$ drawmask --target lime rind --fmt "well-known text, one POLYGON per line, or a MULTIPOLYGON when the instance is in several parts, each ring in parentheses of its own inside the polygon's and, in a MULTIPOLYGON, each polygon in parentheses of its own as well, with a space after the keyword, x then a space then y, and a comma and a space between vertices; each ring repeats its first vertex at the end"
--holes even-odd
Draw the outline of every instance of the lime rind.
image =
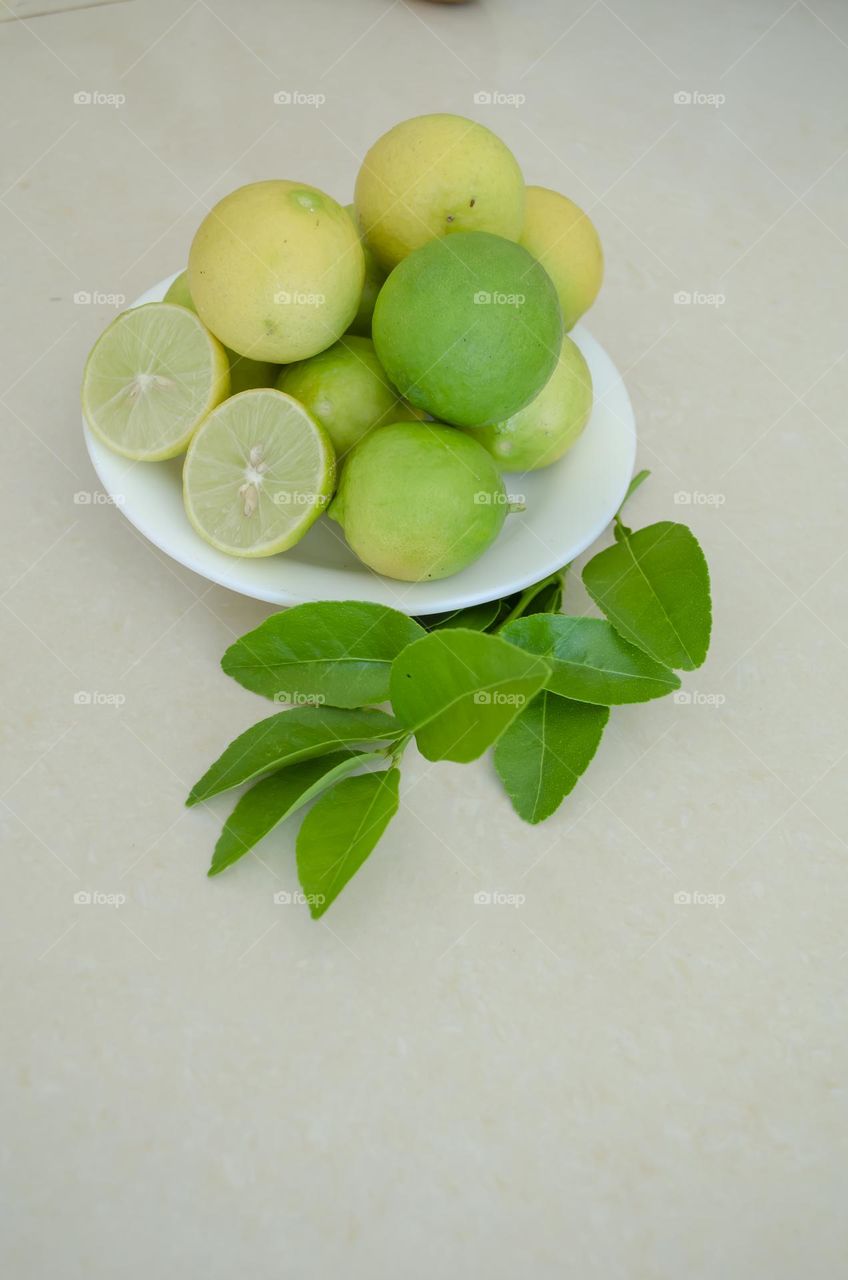
POLYGON ((183 453, 197 428, 212 409, 230 392, 229 366, 223 347, 192 312, 171 303, 150 303, 121 313, 98 338, 85 365, 81 395, 83 412, 91 432, 117 453, 137 461, 160 461, 183 453))
POLYGON ((262 388, 240 392, 215 408, 191 442, 183 469, 183 492, 186 514, 197 533, 215 548, 227 554, 245 557, 263 557, 283 552, 298 542, 331 501, 335 478, 335 456, 328 435, 299 402, 280 390, 262 388))

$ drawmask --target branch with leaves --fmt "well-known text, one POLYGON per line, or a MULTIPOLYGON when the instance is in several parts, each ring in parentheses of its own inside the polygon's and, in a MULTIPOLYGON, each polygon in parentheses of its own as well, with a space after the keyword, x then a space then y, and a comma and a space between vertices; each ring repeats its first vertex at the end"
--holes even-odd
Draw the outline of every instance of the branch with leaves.
MULTIPOLYGON (((314 918, 323 914, 373 850, 399 806, 400 759, 412 738, 426 760, 471 763, 493 747, 495 768, 516 813, 530 824, 552 816, 588 767, 598 747, 612 706, 660 698, 681 686, 676 671, 699 668, 706 656, 712 627, 707 562, 693 533, 681 523, 663 521, 634 532, 623 524, 619 510, 614 519, 615 543, 585 564, 582 582, 604 617, 569 616, 561 612, 565 569, 508 598, 417 621, 386 606, 357 601, 307 603, 272 616, 226 650, 222 670, 248 689, 274 701, 299 704, 260 721, 233 741, 192 788, 189 806, 251 782, 232 811, 216 845, 209 876, 231 867, 279 824, 313 802, 300 827, 296 845, 299 880, 314 918)), ((624 502, 648 475, 636 475, 624 502)))

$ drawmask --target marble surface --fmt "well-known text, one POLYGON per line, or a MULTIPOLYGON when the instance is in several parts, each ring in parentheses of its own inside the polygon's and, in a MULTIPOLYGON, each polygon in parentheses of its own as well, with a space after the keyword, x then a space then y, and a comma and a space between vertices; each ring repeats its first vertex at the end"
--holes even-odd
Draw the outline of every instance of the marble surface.
MULTIPOLYGON (((634 1280, 830 1280, 844 1269, 846 1125, 845 573, 848 13, 837 1, 540 0, 444 6, 409 0, 137 0, 2 24, 2 433, 3 859, 2 1270, 17 1280, 171 1277, 563 1277, 634 1280), (607 250, 608 279, 589 324, 625 373, 640 428, 640 463, 654 472, 631 505, 634 523, 679 516, 698 532, 713 570, 716 636, 707 666, 684 681, 692 699, 617 710, 593 768, 554 820, 531 829, 514 818, 488 766, 430 765, 410 752, 397 821, 322 925, 273 895, 297 887, 289 833, 217 882, 203 876, 226 801, 203 813, 181 806, 188 786, 228 739, 268 709, 219 672, 222 648, 269 612, 168 563, 99 498, 82 442, 76 399, 83 357, 116 306, 181 265, 201 213, 228 188, 266 176, 300 177, 348 200, 363 149, 396 119, 436 109, 474 115, 508 140, 531 181, 562 189, 592 212, 607 250), (275 104, 279 91, 323 97, 318 106, 275 104), (519 905, 479 906, 475 892, 517 896, 519 905)), ((569 608, 589 607, 575 579, 569 608)))

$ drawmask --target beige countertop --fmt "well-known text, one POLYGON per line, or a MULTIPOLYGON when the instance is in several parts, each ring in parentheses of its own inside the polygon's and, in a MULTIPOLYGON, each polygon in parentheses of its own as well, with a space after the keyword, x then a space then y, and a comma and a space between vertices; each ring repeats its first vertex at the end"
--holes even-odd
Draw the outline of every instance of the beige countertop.
MULTIPOLYGON (((404 0, 132 0, 20 19, 39 5, 8 6, 0 31, 4 337, 2 346, 3 944, 5 1008, 2 1271, 13 1280, 277 1277, 589 1277, 599 1280, 831 1280, 845 1268, 847 864, 845 809, 846 297, 848 293, 848 13, 835 1, 484 1, 454 8, 404 0), (82 440, 77 397, 83 357, 115 307, 182 265, 201 213, 229 188, 266 176, 299 177, 348 200, 364 148, 396 120, 436 109, 471 115, 497 130, 518 155, 529 181, 560 188, 592 212, 607 251, 607 284, 587 322, 627 377, 649 480, 632 503, 633 524, 682 517, 696 530, 712 567, 716 631, 708 664, 683 683, 692 700, 618 709, 592 769, 554 820, 532 829, 513 816, 487 763, 433 766, 409 752, 400 813, 373 857, 320 925, 273 895, 297 887, 290 833, 281 833, 230 876, 205 879, 216 822, 182 804, 187 788, 228 740, 268 708, 220 674, 223 647, 270 611, 197 578, 148 545, 97 492, 82 440), (521 896, 520 906, 475 905, 480 889, 521 896), (323 97, 318 106, 275 104, 279 91, 323 97), (123 898, 119 905, 74 902, 80 891, 123 898)), ((568 607, 588 607, 574 578, 568 607)))

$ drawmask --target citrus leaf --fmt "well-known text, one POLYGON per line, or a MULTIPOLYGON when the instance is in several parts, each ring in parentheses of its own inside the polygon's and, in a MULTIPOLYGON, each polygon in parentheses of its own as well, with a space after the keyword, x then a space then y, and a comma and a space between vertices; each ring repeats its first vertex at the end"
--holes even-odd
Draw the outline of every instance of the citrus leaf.
POLYGON ((337 780, 365 764, 382 758, 379 752, 337 752, 330 755, 302 761, 259 780, 241 797, 227 820, 216 845, 208 875, 213 876, 222 872, 246 854, 276 826, 337 780))
POLYGON ((423 628, 406 615, 388 607, 360 601, 336 602, 305 603, 274 615, 229 647, 222 658, 222 669, 249 690, 281 702, 298 702, 312 698, 336 707, 351 708, 387 700, 391 661, 405 646, 425 634, 423 628))
POLYGON ((593 758, 609 716, 609 708, 569 700, 544 690, 536 697, 506 731, 496 745, 494 756, 495 767, 516 812, 528 823, 535 824, 549 817, 571 791, 593 758))
POLYGON ((399 769, 392 768, 386 771, 367 774, 343 780, 324 793, 304 819, 297 840, 297 863, 300 882, 314 918, 320 918, 372 851, 398 807, 399 769))
POLYGON ((449 760, 465 763, 478 758, 497 738, 544 683, 550 673, 550 665, 495 636, 462 629, 447 629, 429 634, 408 647, 393 662, 390 687, 392 706, 399 720, 414 733, 420 751, 428 760, 449 760))
POLYGON ((583 581, 592 598, 623 637, 669 667, 691 671, 703 664, 709 644, 711 625, 709 574, 703 552, 691 531, 680 523, 663 521, 632 533, 619 530, 619 541, 590 560, 583 570, 583 581))
POLYGON ((529 652, 545 657, 553 669, 545 687, 558 695, 584 702, 606 705, 640 702, 663 696, 680 687, 680 681, 673 671, 624 639, 609 622, 601 619, 550 614, 537 614, 510 622, 500 634, 508 641, 529 652))
POLYGON ((346 710, 320 706, 309 706, 278 713, 257 723, 234 740, 191 790, 186 804, 192 805, 228 789, 301 760, 328 755, 346 746, 362 742, 391 739, 398 736, 399 727, 393 718, 376 709, 346 710))
POLYGON ((479 604, 437 615, 430 615, 422 620, 423 625, 430 631, 442 629, 446 627, 455 628, 463 628, 478 631, 486 631, 498 615, 501 601, 495 600, 479 604))

